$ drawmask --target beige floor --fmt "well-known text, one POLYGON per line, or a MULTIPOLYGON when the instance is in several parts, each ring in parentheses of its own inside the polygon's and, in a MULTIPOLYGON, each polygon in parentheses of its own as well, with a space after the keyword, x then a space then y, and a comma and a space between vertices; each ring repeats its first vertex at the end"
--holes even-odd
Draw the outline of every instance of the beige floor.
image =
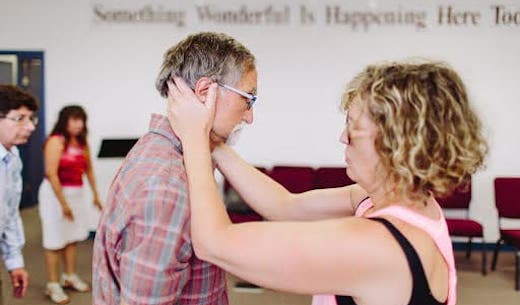
MULTIPOLYGON (((456 253, 456 260, 458 268, 459 284, 458 289, 459 305, 520 305, 520 292, 514 291, 514 255, 510 252, 501 254, 496 273, 491 271, 485 278, 480 273, 480 254, 475 252, 470 260, 464 260, 464 253, 456 253)), ((6 271, 1 272, 6 305, 39 305, 52 304, 43 293, 46 275, 41 245, 40 225, 36 207, 22 210, 22 215, 25 227, 27 243, 24 252, 27 270, 30 272, 31 282, 28 292, 25 298, 21 300, 14 300, 10 298, 10 291, 7 286, 6 271)), ((232 287, 237 279, 229 275, 229 295, 231 305, 306 305, 310 304, 311 297, 306 296, 282 293, 266 290, 254 292, 238 292, 232 287)), ((79 244, 78 259, 78 273, 86 279, 91 280, 91 255, 92 239, 79 244)), ((90 294, 70 292, 71 304, 76 305, 91 305, 90 294)))

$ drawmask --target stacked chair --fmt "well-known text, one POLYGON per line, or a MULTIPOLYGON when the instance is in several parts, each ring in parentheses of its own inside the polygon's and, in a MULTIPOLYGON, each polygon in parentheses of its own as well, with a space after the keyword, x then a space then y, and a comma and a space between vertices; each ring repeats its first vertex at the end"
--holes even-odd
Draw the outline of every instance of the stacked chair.
POLYGON ((346 174, 346 168, 342 167, 321 167, 316 169, 315 177, 315 181, 314 183, 315 187, 320 189, 325 188, 331 188, 340 187, 356 183, 350 179, 346 174))
POLYGON ((472 249, 472 243, 473 239, 480 239, 482 246, 482 267, 481 271, 484 276, 487 272, 486 265, 486 245, 484 241, 483 226, 478 222, 469 218, 469 208, 471 200, 471 182, 467 188, 457 190, 452 194, 445 198, 436 198, 443 210, 458 210, 462 211, 464 215, 461 217, 446 217, 446 220, 450 236, 455 237, 465 237, 468 241, 466 245, 466 258, 470 258, 472 249))
POLYGON ((513 247, 515 252, 515 289, 520 291, 520 226, 513 228, 504 224, 504 220, 509 219, 515 219, 520 221, 520 177, 515 178, 499 177, 494 180, 495 198, 495 202, 498 212, 500 237, 496 244, 492 261, 492 270, 495 271, 500 247, 505 244, 513 247))
POLYGON ((282 185, 288 190, 293 193, 300 193, 314 189, 314 179, 315 169, 311 167, 305 166, 274 166, 268 174, 276 181, 282 185))

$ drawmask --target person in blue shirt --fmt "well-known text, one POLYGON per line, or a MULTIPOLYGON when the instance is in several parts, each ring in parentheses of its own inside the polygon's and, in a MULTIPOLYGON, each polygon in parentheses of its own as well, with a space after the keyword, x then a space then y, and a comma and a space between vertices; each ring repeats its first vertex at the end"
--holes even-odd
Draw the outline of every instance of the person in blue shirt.
MULTIPOLYGON (((19 212, 19 207, 22 189, 22 179, 21 175, 22 163, 18 152, 17 145, 26 143, 38 123, 38 119, 35 113, 38 109, 38 104, 34 97, 12 85, 0 85, 0 252, 5 265, 9 273, 13 288, 13 297, 22 298, 25 294, 29 281, 28 273, 24 268, 24 262, 22 254, 22 248, 25 242, 23 227, 19 212)), ((2 296, 0 291, 0 304, 3 304, 2 296)))

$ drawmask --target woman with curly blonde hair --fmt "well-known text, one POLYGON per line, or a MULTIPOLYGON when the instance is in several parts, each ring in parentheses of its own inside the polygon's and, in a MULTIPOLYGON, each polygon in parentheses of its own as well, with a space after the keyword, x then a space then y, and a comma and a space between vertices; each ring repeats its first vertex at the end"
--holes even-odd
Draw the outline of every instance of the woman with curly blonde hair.
POLYGON ((346 173, 356 184, 344 187, 291 194, 280 185, 248 164, 226 145, 217 144, 211 155, 210 128, 214 112, 216 86, 211 86, 202 104, 180 78, 170 85, 169 120, 181 138, 190 191, 192 241, 196 255, 246 280, 265 287, 298 293, 315 294, 313 305, 378 304, 456 304, 456 274, 451 242, 441 208, 434 198, 445 196, 469 182, 471 176, 483 163, 487 147, 482 135, 481 125, 470 105, 464 84, 455 71, 445 64, 425 61, 383 63, 368 66, 348 84, 342 103, 346 116, 346 124, 340 139, 345 146, 346 173), (227 215, 214 180, 211 156, 221 171, 251 207, 270 221, 232 224, 227 215))

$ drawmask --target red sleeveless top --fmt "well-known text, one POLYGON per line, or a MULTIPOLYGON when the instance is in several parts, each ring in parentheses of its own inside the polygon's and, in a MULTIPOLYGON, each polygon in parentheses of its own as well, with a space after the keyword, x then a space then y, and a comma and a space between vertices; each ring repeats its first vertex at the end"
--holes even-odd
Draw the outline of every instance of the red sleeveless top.
MULTIPOLYGON (((83 181, 82 177, 87 167, 87 163, 86 156, 85 146, 68 145, 64 150, 60 158, 58 170, 58 177, 60 182, 62 186, 71 186, 78 187, 83 185, 83 181)), ((65 140, 62 135, 53 135, 53 137, 59 137, 64 144, 65 140)))

